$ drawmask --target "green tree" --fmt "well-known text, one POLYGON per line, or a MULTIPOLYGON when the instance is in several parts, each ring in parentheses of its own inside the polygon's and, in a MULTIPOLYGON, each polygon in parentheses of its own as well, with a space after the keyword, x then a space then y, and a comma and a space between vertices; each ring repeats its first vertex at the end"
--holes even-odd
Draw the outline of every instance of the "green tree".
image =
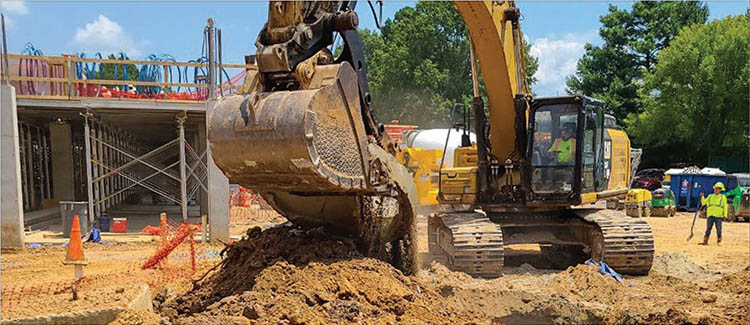
MULTIPOLYGON (((125 70, 127 70, 128 80, 137 80, 138 74, 138 69, 136 65, 132 64, 125 64, 103 63, 102 66, 102 80, 125 80, 125 70)), ((109 54, 107 59, 114 60, 119 59, 130 60, 128 57, 121 53, 118 59, 114 54, 109 54)))
POLYGON ((525 68, 526 80, 530 88, 539 80, 534 76, 537 71, 539 67, 538 59, 530 54, 530 45, 524 38, 523 43, 523 50, 525 62, 525 68))
POLYGON ((630 115, 626 121, 628 131, 638 142, 651 148, 655 155, 670 161, 681 161, 706 166, 711 159, 721 155, 737 157, 747 153, 748 143, 744 135, 748 128, 748 110, 750 82, 750 47, 748 36, 750 25, 747 14, 711 22, 707 25, 699 24, 684 28, 665 50, 661 51, 658 64, 651 71, 644 74, 643 85, 640 95, 644 109, 642 113, 630 115), (680 148, 669 152, 660 150, 660 148, 680 148))
MULTIPOLYGON (((359 30, 363 42, 368 70, 368 81, 379 119, 385 124, 395 119, 404 124, 416 124, 422 127, 446 127, 449 121, 449 113, 453 103, 459 102, 468 104, 472 95, 472 87, 468 36, 468 31, 463 19, 450 2, 418 2, 415 6, 402 8, 393 17, 384 23, 380 33, 368 30, 359 30)), ((529 44, 525 44, 527 78, 530 83, 535 82, 533 75, 538 68, 538 61, 529 54, 529 44)))
POLYGON ((659 51, 665 49, 683 27, 706 22, 709 13, 706 5, 699 2, 645 1, 634 3, 630 11, 617 8, 614 4, 609 6, 609 13, 599 18, 602 24, 599 33, 604 42, 602 46, 585 45, 585 53, 578 63, 576 73, 567 80, 568 93, 582 94, 595 97, 604 101, 615 116, 621 121, 630 113, 638 112, 641 108, 638 98, 638 91, 644 71, 651 71, 660 59, 659 51))

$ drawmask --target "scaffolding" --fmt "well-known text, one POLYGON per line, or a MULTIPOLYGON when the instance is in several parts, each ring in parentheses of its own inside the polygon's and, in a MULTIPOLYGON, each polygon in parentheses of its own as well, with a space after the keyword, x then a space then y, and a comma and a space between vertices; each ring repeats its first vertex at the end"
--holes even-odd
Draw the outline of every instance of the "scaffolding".
POLYGON ((121 128, 114 127, 97 119, 91 112, 84 114, 84 132, 85 152, 87 187, 89 217, 92 222, 106 212, 108 208, 117 205, 130 196, 147 192, 153 195, 154 201, 161 200, 179 205, 181 209, 183 221, 187 219, 188 202, 196 198, 201 188, 207 194, 206 182, 207 174, 206 150, 198 153, 185 137, 185 127, 186 115, 182 112, 176 119, 178 136, 154 148, 147 148, 133 135, 121 128))
POLYGON ((19 139, 19 145, 23 200, 23 207, 24 211, 28 211, 37 209, 43 206, 44 200, 51 199, 53 194, 51 180, 51 154, 49 134, 49 130, 46 126, 42 126, 26 122, 18 121, 19 139))

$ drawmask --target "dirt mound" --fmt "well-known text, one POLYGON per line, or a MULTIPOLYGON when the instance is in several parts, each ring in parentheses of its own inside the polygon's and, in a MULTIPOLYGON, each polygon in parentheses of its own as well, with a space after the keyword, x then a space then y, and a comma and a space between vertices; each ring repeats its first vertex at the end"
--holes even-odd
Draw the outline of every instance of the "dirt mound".
POLYGON ((743 270, 726 276, 718 280, 713 283, 713 287, 726 292, 729 292, 740 295, 750 295, 750 266, 743 270))
POLYGON ((653 263, 651 271, 664 275, 673 276, 692 281, 708 281, 716 279, 717 275, 696 264, 685 256, 679 253, 665 253, 654 257, 653 263))
POLYGON ((726 276, 712 283, 712 287, 718 290, 729 294, 729 298, 726 304, 727 307, 723 314, 727 319, 737 323, 750 323, 750 266, 743 270, 726 276))
POLYGON ((561 295, 565 296, 572 295, 587 300, 593 300, 603 302, 613 302, 621 293, 624 288, 624 286, 609 275, 600 274, 597 267, 593 265, 579 265, 574 267, 570 267, 565 271, 560 273, 553 278, 550 284, 549 289, 561 295))
POLYGON ((289 227, 276 227, 263 231, 258 227, 247 230, 247 238, 230 245, 221 252, 227 254, 220 266, 219 270, 194 288, 187 294, 165 303, 163 310, 167 310, 167 316, 175 316, 179 314, 190 314, 200 312, 210 305, 225 297, 233 296, 252 289, 255 284, 256 277, 264 269, 280 261, 299 266, 305 265, 313 261, 326 262, 361 257, 352 241, 331 236, 325 233, 321 228, 305 231, 289 227))
POLYGON ((262 232, 257 228, 248 231, 248 238, 230 246, 226 251, 227 257, 219 270, 191 291, 166 301, 161 306, 161 314, 170 318, 178 324, 205 323, 242 323, 248 320, 256 320, 261 323, 351 323, 365 320, 378 323, 467 321, 473 319, 471 315, 458 313, 442 300, 438 292, 415 278, 405 276, 389 264, 360 256, 351 240, 332 238, 320 230, 302 231, 287 227, 277 227, 262 232))

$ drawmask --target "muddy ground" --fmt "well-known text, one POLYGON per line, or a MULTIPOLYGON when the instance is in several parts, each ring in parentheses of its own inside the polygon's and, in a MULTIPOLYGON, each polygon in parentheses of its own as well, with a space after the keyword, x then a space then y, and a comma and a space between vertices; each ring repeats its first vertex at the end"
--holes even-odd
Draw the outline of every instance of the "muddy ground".
MULTIPOLYGON (((243 222, 247 237, 228 252, 224 263, 195 286, 188 282, 160 290, 154 287, 156 313, 128 313, 117 319, 117 324, 149 324, 158 322, 180 324, 309 324, 468 323, 491 324, 589 323, 648 324, 748 324, 750 320, 750 223, 725 223, 722 246, 717 248, 714 235, 709 246, 699 246, 706 220, 697 220, 694 240, 685 242, 693 215, 681 213, 675 218, 646 218, 654 230, 656 254, 652 270, 648 276, 636 277, 625 276, 622 284, 588 266, 577 266, 562 270, 537 269, 530 264, 507 266, 502 277, 490 280, 472 278, 464 274, 453 272, 436 263, 425 263, 425 269, 415 276, 406 276, 386 263, 360 256, 350 240, 329 236, 320 230, 302 231, 284 225, 284 219, 263 217, 255 222, 243 222)), ((15 253, 2 256, 2 285, 15 281, 37 281, 37 277, 21 270, 27 265, 39 270, 38 277, 48 282, 54 278, 57 251, 15 253)), ((127 246, 118 246, 99 254, 114 259, 118 256, 143 259, 151 251, 146 247, 133 246, 132 254, 127 254, 127 246)), ((533 245, 514 247, 514 253, 529 254, 535 252, 533 245)), ((424 241, 426 224, 420 219, 419 226, 424 241)), ((420 242, 420 249, 426 254, 426 244, 420 242)), ((4 308, 2 318, 8 319, 4 308)))

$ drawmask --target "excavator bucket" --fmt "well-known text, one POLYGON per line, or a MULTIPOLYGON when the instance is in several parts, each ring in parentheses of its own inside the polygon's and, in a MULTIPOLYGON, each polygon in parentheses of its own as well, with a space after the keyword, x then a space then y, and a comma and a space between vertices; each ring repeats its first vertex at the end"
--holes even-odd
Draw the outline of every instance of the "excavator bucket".
POLYGON ((209 126, 208 133, 213 157, 218 166, 232 182, 264 192, 282 192, 306 195, 321 195, 362 192, 368 189, 368 163, 367 138, 360 110, 360 102, 357 85, 357 76, 349 63, 315 66, 309 85, 305 89, 290 91, 256 92, 224 97, 209 115, 209 126))

